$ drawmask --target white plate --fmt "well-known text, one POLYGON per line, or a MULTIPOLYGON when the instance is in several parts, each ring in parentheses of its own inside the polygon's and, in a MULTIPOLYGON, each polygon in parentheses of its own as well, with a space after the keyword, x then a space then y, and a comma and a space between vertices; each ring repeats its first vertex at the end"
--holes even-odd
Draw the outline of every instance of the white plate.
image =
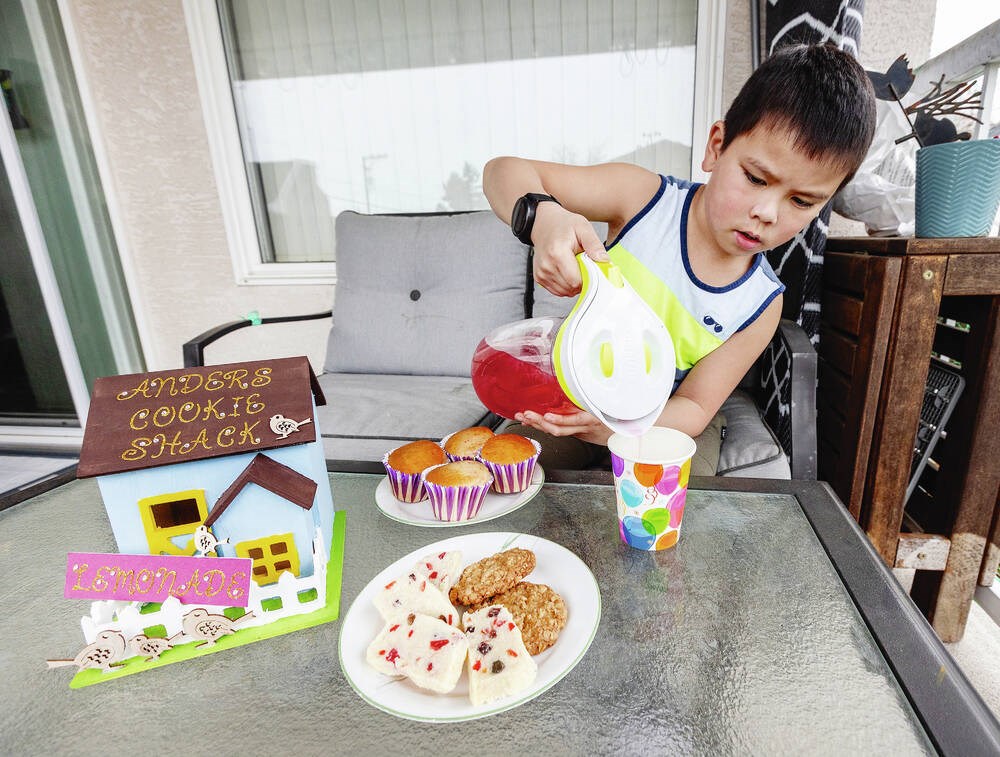
POLYGON ((372 579, 355 599, 343 619, 339 643, 340 662, 346 678, 357 693, 374 707, 402 718, 427 722, 452 722, 476 719, 508 710, 535 698, 559 681, 582 659, 596 634, 601 612, 600 593, 592 572, 574 553, 551 541, 527 534, 493 532, 460 536, 436 542, 416 550, 389 566, 372 579), (538 666, 537 676, 531 687, 516 694, 476 707, 468 697, 467 667, 463 671, 456 688, 451 693, 439 694, 418 688, 407 679, 386 677, 368 665, 365 658, 367 647, 382 628, 383 622, 373 603, 374 596, 386 583, 409 570, 424 555, 449 550, 461 550, 463 566, 511 547, 530 549, 536 554, 536 568, 525 580, 550 586, 564 598, 568 613, 567 623, 555 644, 534 658, 538 666))
POLYGON ((545 479, 541 465, 536 465, 528 488, 521 492, 512 494, 499 494, 491 489, 487 494, 482 507, 476 517, 468 520, 452 522, 439 520, 433 517, 430 503, 428 499, 415 503, 403 503, 393 496, 388 477, 384 477, 377 487, 375 494, 376 505, 389 518, 407 524, 429 527, 453 527, 485 522, 505 515, 521 507, 533 498, 540 490, 545 479))

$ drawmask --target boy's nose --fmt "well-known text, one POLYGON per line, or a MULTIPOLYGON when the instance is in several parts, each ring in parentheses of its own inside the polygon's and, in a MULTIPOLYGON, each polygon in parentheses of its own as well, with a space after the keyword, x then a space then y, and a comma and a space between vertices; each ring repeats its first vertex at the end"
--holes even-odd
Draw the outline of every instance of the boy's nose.
POLYGON ((768 196, 760 197, 751 210, 751 216, 764 223, 770 224, 775 222, 777 218, 777 199, 768 196))

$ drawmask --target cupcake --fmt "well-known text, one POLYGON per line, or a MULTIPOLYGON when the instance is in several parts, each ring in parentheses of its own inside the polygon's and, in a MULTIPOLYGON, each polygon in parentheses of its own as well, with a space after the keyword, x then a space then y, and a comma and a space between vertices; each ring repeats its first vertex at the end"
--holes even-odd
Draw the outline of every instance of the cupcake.
POLYGON ((383 458, 382 462, 386 470, 393 496, 402 502, 413 503, 426 499, 427 495, 420 474, 428 468, 447 462, 447 456, 439 444, 429 440, 420 440, 405 444, 387 453, 383 458))
POLYGON ((478 459, 487 467, 494 478, 494 489, 501 494, 506 494, 520 492, 528 488, 542 447, 537 441, 515 434, 498 434, 485 442, 478 454, 478 459))
POLYGON ((477 515, 488 491, 493 483, 493 476, 483 463, 472 460, 462 460, 431 467, 422 474, 423 483, 429 497, 434 517, 440 520, 451 522, 469 520, 477 515))
POLYGON ((485 442, 494 436, 494 432, 489 428, 482 426, 474 426, 457 431, 442 439, 442 445, 450 461, 467 460, 475 460, 477 454, 485 442))

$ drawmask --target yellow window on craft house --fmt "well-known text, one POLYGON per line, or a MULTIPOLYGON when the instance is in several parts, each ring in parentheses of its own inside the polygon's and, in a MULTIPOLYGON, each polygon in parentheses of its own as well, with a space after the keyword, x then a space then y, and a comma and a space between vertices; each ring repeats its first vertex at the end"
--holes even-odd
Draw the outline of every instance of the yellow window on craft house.
POLYGON ((273 535, 254 540, 241 542, 235 545, 235 550, 238 557, 250 557, 253 561, 252 578, 261 586, 276 582, 282 572, 289 571, 295 576, 299 576, 300 564, 292 533, 273 535))
POLYGON ((183 555, 192 556, 196 552, 193 538, 196 528, 208 517, 204 490, 189 490, 152 496, 138 500, 141 520, 151 554, 183 555), (179 543, 186 545, 180 548, 179 543))

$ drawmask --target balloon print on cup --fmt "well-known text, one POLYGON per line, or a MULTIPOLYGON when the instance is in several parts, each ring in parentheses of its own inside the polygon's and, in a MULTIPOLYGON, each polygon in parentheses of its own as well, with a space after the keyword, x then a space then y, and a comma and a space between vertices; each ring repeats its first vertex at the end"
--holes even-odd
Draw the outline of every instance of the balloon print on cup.
POLYGON ((665 549, 674 546, 678 541, 685 504, 692 457, 696 449, 694 441, 687 435, 673 429, 654 427, 639 437, 628 437, 616 434, 609 439, 617 503, 620 539, 631 547, 648 551, 665 549))

